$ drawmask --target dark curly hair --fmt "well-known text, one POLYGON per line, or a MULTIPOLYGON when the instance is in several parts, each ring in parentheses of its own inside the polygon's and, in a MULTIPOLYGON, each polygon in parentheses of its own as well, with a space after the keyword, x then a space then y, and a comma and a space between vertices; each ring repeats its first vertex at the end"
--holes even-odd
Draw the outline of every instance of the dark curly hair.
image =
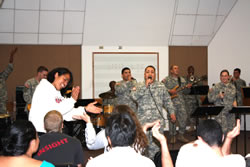
POLYGON ((70 75, 70 79, 66 87, 61 90, 60 91, 63 97, 65 93, 70 87, 72 87, 73 80, 73 76, 71 71, 68 69, 64 67, 59 67, 54 69, 48 73, 47 80, 51 83, 53 83, 55 79, 55 74, 58 73, 58 76, 65 75, 63 74, 68 74, 70 75))
POLYGON ((130 107, 126 105, 117 105, 114 109, 111 116, 108 120, 105 130, 105 134, 110 137, 112 144, 112 146, 133 146, 136 152, 143 152, 147 146, 148 145, 148 141, 146 136, 142 129, 141 125, 136 116, 136 115, 130 107))
POLYGON ((30 121, 22 120, 17 120, 19 121, 15 121, 11 126, 7 128, 5 133, 3 137, 2 136, 3 154, 5 156, 17 156, 22 155, 26 153, 32 140, 37 138, 37 134, 36 130, 34 126, 30 121))

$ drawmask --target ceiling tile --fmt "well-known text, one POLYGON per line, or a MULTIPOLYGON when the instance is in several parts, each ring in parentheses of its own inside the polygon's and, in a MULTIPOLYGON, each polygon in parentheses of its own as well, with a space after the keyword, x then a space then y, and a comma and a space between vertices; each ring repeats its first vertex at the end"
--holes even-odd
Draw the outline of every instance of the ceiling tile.
POLYGON ((65 0, 65 10, 74 10, 81 11, 85 11, 85 0, 65 0))
POLYGON ((0 43, 3 44, 13 43, 13 33, 0 33, 0 43))
POLYGON ((41 11, 40 14, 40 30, 38 30, 42 33, 62 33, 63 16, 63 12, 46 11, 41 11))
POLYGON ((170 45, 175 46, 186 46, 191 45, 192 41, 192 36, 172 36, 172 40, 170 44, 170 45))
POLYGON ((215 27, 216 16, 197 16, 197 20, 196 21, 194 35, 212 35, 213 33, 214 25, 215 27))
POLYGON ((22 32, 37 33, 38 31, 38 25, 39 11, 31 11, 17 10, 15 13, 15 32, 22 32))
POLYGON ((62 35, 60 34, 39 34, 39 44, 61 44, 62 42, 62 35))
POLYGON ((15 33, 14 38, 14 43, 19 44, 37 44, 37 43, 38 39, 37 41, 38 35, 36 34, 23 34, 23 33, 21 34, 15 33))
POLYGON ((4 9, 0 10, 0 32, 13 32, 14 26, 13 27, 14 23, 14 10, 13 10, 4 9))
POLYGON ((228 13, 236 2, 238 0, 221 0, 218 12, 219 15, 227 15, 228 13))
POLYGON ((31 9, 38 10, 39 8, 39 0, 16 0, 15 3, 15 8, 18 9, 31 9))
POLYGON ((209 43, 212 37, 210 36, 193 36, 192 43, 193 46, 208 46, 209 43))
POLYGON ((41 0, 41 10, 64 10, 64 0, 41 0))
POLYGON ((63 44, 82 44, 82 34, 63 34, 63 44))
POLYGON ((216 15, 219 4, 219 0, 200 0, 198 11, 197 15, 198 14, 209 15, 216 15))
POLYGON ((83 31, 84 12, 65 12, 64 19, 64 24, 63 33, 82 33, 83 31))
POLYGON ((196 14, 197 12, 198 4, 199 0, 180 0, 178 1, 177 14, 196 14))
POLYGON ((174 28, 173 35, 191 35, 193 34, 193 30, 194 26, 195 16, 193 15, 176 15, 175 23, 174 28))
POLYGON ((5 0, 3 3, 1 8, 5 9, 4 8, 14 9, 14 0, 5 0))
POLYGON ((216 33, 223 23, 225 18, 225 16, 218 16, 217 15, 215 24, 214 29, 214 33, 216 33))

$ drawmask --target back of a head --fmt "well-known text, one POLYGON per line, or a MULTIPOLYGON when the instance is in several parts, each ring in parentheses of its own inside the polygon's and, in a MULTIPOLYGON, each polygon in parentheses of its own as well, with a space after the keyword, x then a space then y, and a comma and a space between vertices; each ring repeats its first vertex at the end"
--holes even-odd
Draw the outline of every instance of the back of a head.
POLYGON ((208 145, 212 147, 212 146, 216 146, 221 147, 223 143, 223 134, 222 129, 220 125, 217 121, 209 119, 210 120, 205 120, 200 123, 197 128, 197 136, 201 137, 208 145))
POLYGON ((113 112, 109 119, 108 120, 106 125, 105 132, 106 136, 110 138, 112 146, 112 147, 121 146, 132 146, 132 145, 134 142, 136 135, 136 125, 128 110, 130 109, 128 106, 124 105, 119 105, 115 107, 113 112))
POLYGON ((2 136, 3 154, 5 156, 17 156, 22 155, 26 153, 32 140, 37 138, 37 135, 36 130, 34 126, 30 121, 22 120, 16 120, 11 126, 7 128, 5 133, 3 137, 2 136))
POLYGON ((47 133, 52 132, 61 132, 62 130, 63 118, 61 113, 55 110, 53 110, 49 112, 45 115, 44 120, 44 127, 47 133))

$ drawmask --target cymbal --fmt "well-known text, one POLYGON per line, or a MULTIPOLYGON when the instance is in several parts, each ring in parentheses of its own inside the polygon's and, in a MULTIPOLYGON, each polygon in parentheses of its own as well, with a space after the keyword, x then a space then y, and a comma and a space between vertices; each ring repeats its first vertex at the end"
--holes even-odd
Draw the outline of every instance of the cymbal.
POLYGON ((107 92, 99 94, 99 97, 103 99, 111 99, 116 98, 116 95, 114 93, 110 92, 107 92))

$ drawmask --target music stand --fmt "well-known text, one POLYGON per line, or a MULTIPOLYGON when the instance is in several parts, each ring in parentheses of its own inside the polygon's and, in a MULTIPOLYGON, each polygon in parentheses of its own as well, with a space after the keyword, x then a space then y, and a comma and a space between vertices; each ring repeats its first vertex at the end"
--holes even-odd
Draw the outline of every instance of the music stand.
POLYGON ((250 106, 250 87, 242 87, 243 102, 244 106, 250 106))
POLYGON ((215 116, 219 114, 224 107, 225 106, 201 106, 197 108, 193 114, 191 114, 191 117, 195 117, 196 119, 196 127, 198 126, 199 118, 200 117, 208 117, 208 115, 211 119, 211 116, 215 116))
MULTIPOLYGON (((236 107, 233 107, 231 111, 229 112, 232 113, 236 114, 236 116, 239 115, 243 115, 244 125, 244 155, 246 155, 246 150, 247 146, 246 139, 246 114, 250 114, 250 106, 240 106, 236 107)), ((236 153, 237 151, 237 141, 236 143, 236 153)))
POLYGON ((200 85, 196 86, 192 86, 191 88, 191 90, 189 94, 190 95, 207 95, 208 94, 209 86, 207 85, 200 85))

